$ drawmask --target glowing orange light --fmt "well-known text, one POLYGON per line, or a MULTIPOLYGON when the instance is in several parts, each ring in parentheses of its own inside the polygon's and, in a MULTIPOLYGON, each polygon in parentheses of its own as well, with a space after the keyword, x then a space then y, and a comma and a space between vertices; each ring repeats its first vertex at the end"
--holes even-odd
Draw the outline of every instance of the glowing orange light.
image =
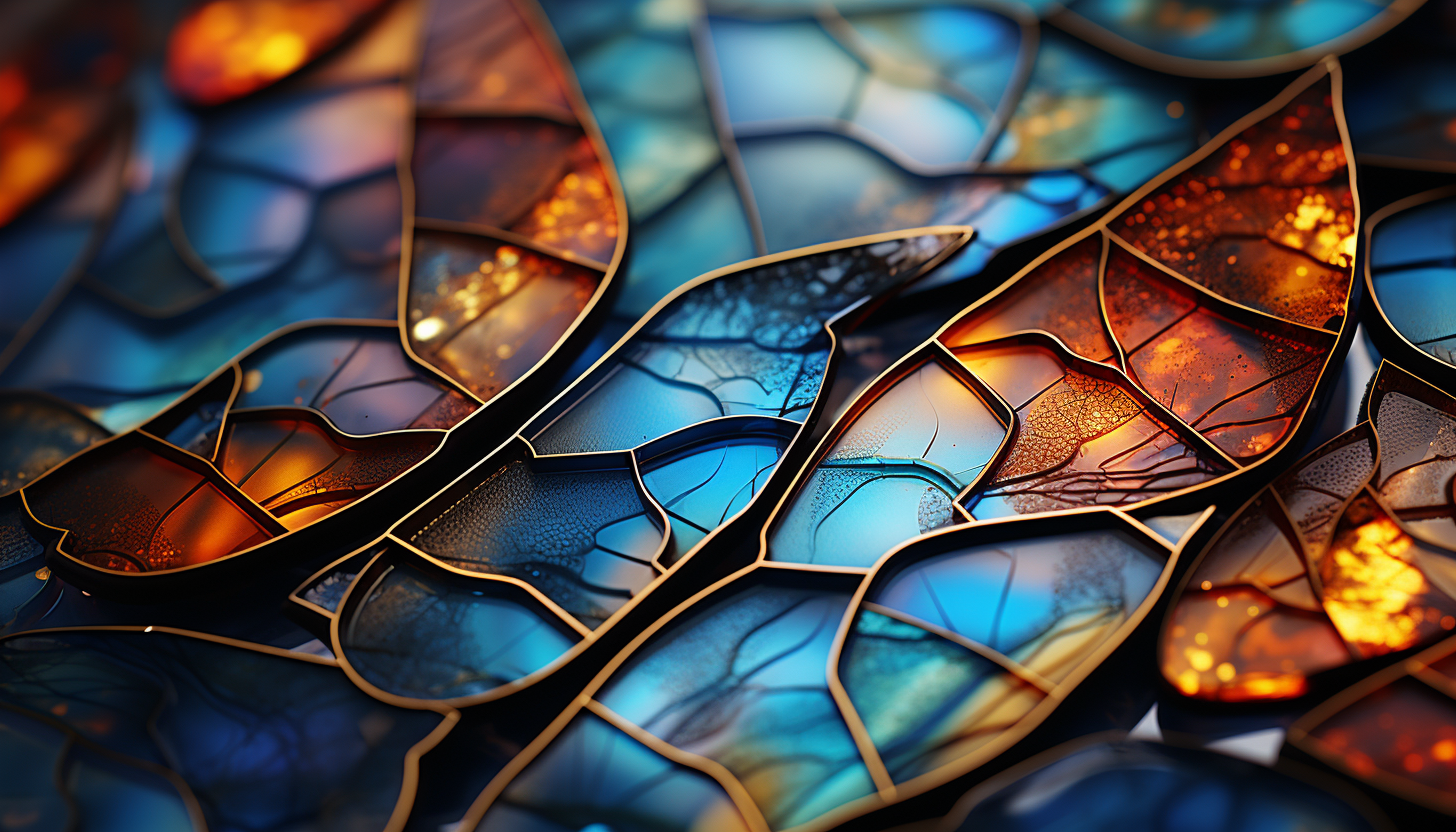
POLYGON ((287 76, 333 46, 361 17, 379 6, 383 0, 207 0, 178 22, 169 39, 166 66, 168 84, 182 97, 195 104, 219 104, 251 93, 287 76))

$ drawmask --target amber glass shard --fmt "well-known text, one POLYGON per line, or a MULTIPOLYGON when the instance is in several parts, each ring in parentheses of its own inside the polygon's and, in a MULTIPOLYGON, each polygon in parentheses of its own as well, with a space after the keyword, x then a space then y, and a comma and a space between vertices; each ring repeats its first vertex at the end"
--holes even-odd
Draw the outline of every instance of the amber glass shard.
POLYGON ((544 244, 605 263, 610 261, 617 243, 618 227, 616 207, 605 171, 589 141, 583 136, 568 149, 566 171, 546 195, 512 226, 511 230, 544 244))
POLYGON ((1380 438, 1381 463, 1375 486, 1382 499, 1416 535, 1430 542, 1456 549, 1456 456, 1456 398, 1391 365, 1384 365, 1372 389, 1370 411, 1380 438))
POLYGON ((247 95, 286 77, 336 45, 363 17, 380 6, 383 0, 206 0, 187 13, 174 27, 167 44, 166 81, 176 94, 192 104, 215 105, 247 95))
POLYGON ((962 363, 1009 402, 1018 415, 1018 429, 1008 454, 970 510, 977 519, 1099 505, 1128 504, 1201 483, 1227 470, 1227 466, 1149 409, 1133 386, 1113 371, 1089 363, 1079 366, 1045 346, 1010 341, 956 349, 962 363))
POLYGON ((590 269, 512 245, 473 235, 421 230, 416 233, 409 290, 409 339, 413 350, 487 401, 528 372, 551 351, 574 323, 595 294, 603 275, 590 269))
POLYGON ((1291 741, 1367 782, 1375 776, 1382 775, 1383 787, 1394 783, 1422 802, 1444 806, 1447 813, 1456 809, 1456 704, 1448 694, 1414 677, 1404 676, 1359 698, 1305 731, 1292 732, 1291 741))
POLYGON ((1428 570, 1448 568, 1451 554, 1436 551, 1414 540, 1368 492, 1355 497, 1338 524, 1328 552, 1318 562, 1326 610, 1338 630, 1359 656, 1368 657, 1403 649, 1431 640, 1456 626, 1456 599, 1444 592, 1450 585, 1440 586, 1441 573, 1428 574, 1428 570))
POLYGON ((225 476, 291 530, 305 526, 345 506, 407 470, 428 455, 439 443, 442 434, 419 432, 398 433, 364 438, 347 437, 334 431, 322 420, 304 412, 290 418, 287 411, 240 413, 227 424, 218 453, 218 465, 225 476))
POLYGON ((131 11, 128 3, 83 0, 62 4, 42 15, 35 32, 24 32, 25 15, 15 8, 7 9, 7 21, 21 26, 22 32, 7 31, 31 42, 0 65, 0 228, 15 218, 20 212, 59 183, 85 155, 89 145, 115 113, 118 101, 116 91, 126 75, 131 59, 131 11))
POLYGON ((149 572, 169 570, 208 562, 264 542, 284 529, 240 495, 209 480, 202 463, 186 464, 163 455, 146 441, 125 438, 78 459, 25 491, 28 505, 38 521, 68 532, 60 547, 90 565, 117 572, 149 572))
POLYGON ((1098 285, 1098 275, 1103 242, 1100 235, 1092 235, 1054 256, 1001 293, 961 318, 940 339, 951 348, 987 341, 1021 331, 1038 330, 1057 337, 1075 353, 1094 361, 1106 361, 1115 357, 1103 327, 1098 285))
POLYGON ((1355 209, 1344 145, 1336 124, 1330 77, 1326 76, 1293 98, 1284 108, 1250 127, 1109 223, 1109 229, 1149 256, 1228 300, 1309 326, 1336 327, 1344 317, 1356 246, 1355 209))
POLYGON ((1112 332, 1127 353, 1128 371, 1148 393, 1235 459, 1254 459, 1280 445, 1305 406, 1336 337, 1313 330, 1281 326, 1269 320, 1247 324, 1212 309, 1198 294, 1118 247, 1109 252, 1105 288, 1107 309, 1112 332))

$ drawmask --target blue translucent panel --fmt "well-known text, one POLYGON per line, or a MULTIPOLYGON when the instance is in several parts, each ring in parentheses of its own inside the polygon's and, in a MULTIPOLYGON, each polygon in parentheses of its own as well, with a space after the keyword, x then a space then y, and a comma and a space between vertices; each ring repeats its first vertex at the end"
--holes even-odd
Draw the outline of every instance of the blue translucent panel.
POLYGON ((1370 268, 1375 297, 1380 309, 1396 330, 1416 347, 1449 364, 1456 364, 1456 232, 1456 199, 1449 198, 1429 203, 1394 215, 1376 225, 1371 237, 1370 268))
MULTIPOLYGON (((20 712, 59 722, 104 749, 171 769, 189 785, 212 829, 277 829, 324 814, 344 827, 383 828, 396 806, 408 774, 404 756, 441 724, 440 714, 388 706, 358 690, 338 667, 162 632, 70 631, 12 637, 0 644, 0 701, 20 712)), ((84 772, 73 781, 78 796, 96 806, 116 784, 95 772, 84 772)), ((158 812, 156 827, 164 828, 169 814, 158 812)))
POLYGON ((211 162, 251 169, 315 189, 324 188, 384 170, 394 170, 405 126, 406 99, 398 83, 385 83, 321 94, 314 92, 283 97, 269 97, 244 103, 209 121, 201 143, 201 153, 211 162))
POLYGON ((974 799, 954 829, 965 832, 989 829, 1024 832, 1060 829, 1113 832, 1135 829, 1153 832, 1295 832, 1317 829, 1333 832, 1371 832, 1379 827, 1329 792, 1283 773, 1220 753, 1147 742, 1099 743, 1063 750, 1063 754, 974 799))
POLYGON ((871 45, 905 64, 927 64, 974 96, 987 113, 996 109, 1012 81, 1023 44, 1019 23, 987 9, 947 6, 929 6, 881 13, 855 14, 847 18, 853 29, 871 45))
POLYGON ((666 533, 656 508, 647 503, 625 458, 613 455, 596 460, 575 459, 571 470, 556 470, 520 461, 509 462, 463 496, 450 500, 449 507, 409 538, 415 546, 459 569, 511 576, 527 582, 591 628, 597 626, 658 576, 652 561, 662 549, 666 533))
POLYGON ((91 268, 93 273, 103 273, 128 251, 139 245, 142 240, 162 230, 169 191, 193 150, 198 132, 197 119, 166 90, 159 71, 141 71, 132 81, 137 111, 137 121, 128 162, 133 172, 119 209, 91 268))
POLYGON ((970 160, 982 136, 985 122, 965 104, 939 92, 897 86, 872 77, 865 85, 852 119, 854 123, 887 142, 914 162, 927 165, 950 165, 970 160))
POLYGON ((849 597, 843 594, 757 586, 673 623, 616 674, 597 697, 608 708, 674 746, 717 761, 736 775, 775 829, 804 823, 875 790, 826 682, 825 665, 849 597))
POLYGON ((296 330, 272 340, 239 360, 244 377, 234 408, 301 406, 318 410, 345 434, 366 435, 413 427, 447 428, 474 409, 475 405, 405 354, 396 328, 338 325, 323 325, 296 330))
POLYGON ((900 568, 866 599, 947 629, 1004 654, 1055 682, 1070 673, 1138 608, 1160 575, 1164 565, 1125 534, 1114 532, 1086 532, 994 545, 980 545, 927 558, 900 568))
POLYGON ((1052 200, 1016 193, 1041 177, 964 175, 925 177, 911 175, 862 145, 835 134, 743 139, 741 153, 758 202, 770 248, 778 250, 898 227, 946 223, 974 225, 978 233, 965 253, 947 268, 945 277, 977 273, 998 248, 1078 212, 1105 196, 1108 191, 1076 174, 1061 172, 1043 175, 1058 186, 1075 181, 1078 187, 1046 189, 1052 200))
POLYGON ((20 392, 0 393, 0 483, 0 494, 7 494, 28 484, 72 455, 109 436, 110 432, 64 402, 45 396, 20 392))
POLYGON ((869 610, 858 613, 840 658, 839 676, 893 780, 902 782, 956 760, 993 741, 1043 700, 1045 694, 998 664, 962 646, 920 628, 869 610))
POLYGON ((959 521, 951 503, 988 465, 1005 438, 1007 428, 978 394, 939 363, 929 360, 890 387, 850 423, 792 501, 770 538, 770 553, 775 560, 833 565, 869 566, 892 547, 927 531, 959 521))
POLYGON ((1103 180, 1117 190, 1130 190, 1196 147, 1197 129, 1192 115, 1186 112, 1192 105, 1190 88, 1170 77, 1159 76, 1118 61, 1110 60, 1105 54, 1070 37, 1043 27, 1038 50, 1026 90, 991 156, 992 160, 1015 166, 1070 166, 1079 162, 1092 163, 1094 169, 1116 171, 1118 176, 1103 180), (1167 159, 1136 153, 1134 163, 1108 168, 1107 163, 1156 142, 1170 142, 1167 159))
POLYGON ((815 21, 799 20, 762 23, 728 19, 710 19, 708 30, 721 76, 724 100, 730 121, 735 124, 792 119, 831 119, 839 117, 851 103, 850 97, 865 70, 815 21))
MULTIPOLYGON (((1077 0, 1067 5, 1075 12, 1136 46, 1177 58, 1211 61, 1251 61, 1261 59, 1276 59, 1344 37, 1386 11, 1386 4, 1361 0, 1329 0, 1274 7, 1259 3, 1220 2, 1175 9, 1170 13, 1151 0, 1077 0)), ((1143 56, 1145 60, 1156 64, 1161 55, 1143 56)))
POLYGON ((537 452, 551 454, 629 449, 706 419, 732 414, 765 415, 803 421, 818 394, 830 346, 824 323, 862 298, 887 292, 914 275, 952 241, 948 234, 899 239, 819 253, 721 276, 685 292, 652 316, 614 358, 542 416, 524 431, 537 452))
POLYGON ((520 587, 500 582, 449 580, 417 568, 402 565, 390 567, 341 625, 339 639, 344 658, 370 683, 389 693, 421 699, 445 699, 479 694, 520 679, 551 664, 573 646, 577 638, 555 616, 520 587))
POLYGON ((1390 158, 1446 169, 1456 162, 1456 143, 1451 139, 1456 111, 1456 61, 1449 56, 1451 23, 1429 25, 1443 7, 1435 5, 1426 7, 1432 16, 1397 30, 1378 44, 1384 52, 1372 57, 1371 63, 1351 63, 1345 90, 1345 106, 1352 142, 1359 154, 1390 158))
POLYGON ((1387 268, 1396 266, 1437 265, 1430 261, 1456 261, 1456 199, 1440 199, 1393 214, 1377 224, 1371 236, 1368 254, 1372 270, 1378 273, 1387 268))
POLYGON ((649 493, 668 512, 672 531, 671 552, 664 555, 663 564, 669 565, 747 505, 772 474, 790 441, 790 436, 757 435, 738 438, 718 439, 696 444, 643 465, 642 479, 649 493))
MULTIPOLYGON (((692 278, 729 264, 752 258, 756 253, 743 204, 726 167, 721 164, 678 196, 672 205, 646 218, 633 217, 642 224, 633 237, 633 250, 626 285, 615 308, 618 314, 634 320, 649 311, 653 304, 692 278)), ((624 173, 624 181, 631 205, 632 180, 624 173)))
POLYGON ((63 764, 70 738, 65 732, 38 720, 5 710, 0 710, 0 785, 0 820, 9 829, 32 829, 38 832, 57 832, 70 828, 73 820, 66 794, 58 789, 57 774, 63 764))
POLYGON ((750 827, 721 785, 705 774, 674 763, 599 717, 585 713, 577 715, 543 752, 511 782, 475 828, 480 832, 652 832, 656 830, 709 830, 727 832, 748 832, 750 827))
POLYGON ((180 202, 182 221, 190 244, 215 275, 229 287, 253 281, 273 272, 294 255, 309 230, 312 204, 307 191, 283 181, 206 164, 193 166, 184 182, 180 202))
POLYGON ((193 832, 195 828, 188 805, 173 783, 159 774, 115 759, 84 747, 72 747, 64 777, 64 788, 75 804, 76 811, 82 821, 78 828, 87 832, 193 832))
POLYGON ((77 274, 90 244, 122 189, 125 141, 124 131, 116 129, 113 138, 94 149, 66 183, 0 228, 0 299, 0 351, 4 351, 27 323, 64 292, 66 282, 77 274))

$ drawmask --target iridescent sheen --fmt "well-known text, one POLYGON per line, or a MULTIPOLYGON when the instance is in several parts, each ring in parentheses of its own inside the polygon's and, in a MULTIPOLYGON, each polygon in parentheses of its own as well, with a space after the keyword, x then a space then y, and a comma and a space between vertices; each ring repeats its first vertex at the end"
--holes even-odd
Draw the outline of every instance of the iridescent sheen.
POLYGON ((1451 234, 1456 225, 1456 198, 1446 197, 1418 204, 1391 215, 1374 225, 1369 252, 1369 271, 1374 297, 1380 312, 1402 338, 1420 350, 1449 365, 1456 365, 1456 316, 1452 312, 1456 297, 1456 238, 1451 234))

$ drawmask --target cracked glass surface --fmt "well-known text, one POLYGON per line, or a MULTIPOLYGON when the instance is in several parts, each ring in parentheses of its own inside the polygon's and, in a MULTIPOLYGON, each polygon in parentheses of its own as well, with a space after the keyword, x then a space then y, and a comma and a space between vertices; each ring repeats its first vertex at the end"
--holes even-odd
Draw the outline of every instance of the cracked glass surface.
POLYGON ((928 360, 882 393, 840 434, 797 493, 771 534, 770 545, 774 560, 832 565, 868 566, 899 541, 964 520, 952 504, 959 494, 977 480, 1000 448, 1008 427, 974 387, 938 361, 928 360))
POLYGON ((555 26, 618 165, 635 228, 634 253, 615 315, 628 322, 694 275, 749 257, 853 235, 935 223, 969 223, 981 232, 941 279, 977 274, 1003 246, 1067 220, 1115 192, 1130 190, 1195 146, 1193 119, 1169 115, 1168 103, 1188 99, 1188 90, 1175 80, 1108 59, 1096 50, 1048 27, 1030 33, 1012 16, 987 8, 938 7, 836 10, 825 6, 761 9, 717 5, 710 14, 660 9, 645 0, 606 5, 575 0, 548 0, 541 4, 555 26))
MULTIPOLYGON (((165 632, 60 631, 7 638, 0 646, 0 700, 7 704, 6 717, 48 726, 113 754, 111 759, 138 777, 160 771, 195 795, 209 828, 267 829, 324 818, 322 829, 349 829, 356 825, 383 826, 405 786, 404 755, 441 725, 442 715, 388 706, 360 692, 332 662, 308 661, 165 632), (256 799, 263 788, 271 799, 256 799)), ((165 802, 157 801, 159 824, 174 817, 165 802)))
POLYGON ((805 822, 840 804, 873 792, 874 787, 825 682, 824 669, 839 621, 850 600, 846 595, 761 586, 745 588, 741 593, 691 617, 624 668, 599 694, 600 702, 616 714, 678 748, 720 762, 742 782, 772 828, 784 828, 805 822))
POLYGON ((1162 674, 1186 696, 1231 701, 1289 698, 1307 692, 1311 675, 1358 660, 1432 642, 1456 627, 1456 507, 1451 497, 1456 400, 1388 362, 1372 381, 1369 410, 1375 416, 1321 446, 1262 491, 1234 517, 1194 569, 1174 607, 1161 645, 1162 674))
POLYGON ((570 649, 579 638, 518 585, 495 582, 463 582, 446 580, 433 572, 407 565, 393 565, 373 585, 357 589, 369 594, 341 619, 339 642, 344 657, 368 682, 389 693, 421 699, 445 699, 481 693, 526 676, 545 667, 570 649))
POLYGON ((666 537, 655 508, 640 494, 631 468, 621 467, 622 458, 601 459, 598 468, 585 459, 577 470, 541 471, 522 461, 509 463, 408 538, 413 545, 458 569, 510 576, 528 582, 589 627, 596 627, 660 574, 653 562, 666 537))

